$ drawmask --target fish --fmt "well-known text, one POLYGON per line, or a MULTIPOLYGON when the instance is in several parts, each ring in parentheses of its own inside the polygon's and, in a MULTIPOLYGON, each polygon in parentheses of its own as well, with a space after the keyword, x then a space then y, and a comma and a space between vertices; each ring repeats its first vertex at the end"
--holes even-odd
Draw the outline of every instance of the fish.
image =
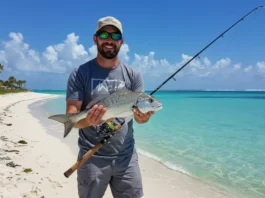
POLYGON ((95 104, 99 105, 103 105, 106 109, 106 110, 101 120, 101 124, 108 120, 114 118, 123 118, 132 117, 136 107, 143 113, 146 113, 150 111, 158 111, 162 109, 162 102, 156 98, 144 92, 133 91, 129 90, 123 89, 110 94, 105 94, 97 97, 90 102, 88 104, 85 109, 77 113, 65 114, 57 114, 47 117, 53 120, 64 124, 64 138, 69 134, 77 122, 87 117, 87 115, 92 108, 95 104))

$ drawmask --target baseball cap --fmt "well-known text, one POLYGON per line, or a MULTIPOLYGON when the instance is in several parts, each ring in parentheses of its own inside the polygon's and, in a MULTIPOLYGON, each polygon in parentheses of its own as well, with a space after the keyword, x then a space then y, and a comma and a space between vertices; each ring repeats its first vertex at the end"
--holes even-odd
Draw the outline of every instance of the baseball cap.
POLYGON ((123 33, 122 26, 121 22, 117 19, 115 17, 109 16, 105 16, 107 17, 100 18, 97 23, 96 30, 96 32, 102 28, 103 27, 109 25, 116 27, 121 33, 123 33))

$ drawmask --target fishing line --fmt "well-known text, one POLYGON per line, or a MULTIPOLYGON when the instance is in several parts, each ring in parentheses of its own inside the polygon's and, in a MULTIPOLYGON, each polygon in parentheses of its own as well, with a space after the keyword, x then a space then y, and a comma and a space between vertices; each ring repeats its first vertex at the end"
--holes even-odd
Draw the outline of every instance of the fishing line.
POLYGON ((172 78, 187 65, 200 54, 216 41, 221 37, 223 37, 226 32, 227 32, 240 22, 244 20, 244 18, 245 18, 249 15, 256 10, 260 8, 264 8, 264 6, 259 6, 255 8, 240 19, 227 29, 216 38, 210 43, 194 56, 186 63, 175 72, 160 85, 154 90, 149 94, 152 95, 157 91, 172 78))

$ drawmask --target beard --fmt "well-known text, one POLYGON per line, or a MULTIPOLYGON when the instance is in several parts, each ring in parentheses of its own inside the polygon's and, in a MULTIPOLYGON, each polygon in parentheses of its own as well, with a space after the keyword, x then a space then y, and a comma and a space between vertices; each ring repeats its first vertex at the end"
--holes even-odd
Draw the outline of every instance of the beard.
POLYGON ((101 56, 107 59, 112 59, 116 57, 118 55, 120 48, 113 44, 104 43, 101 45, 100 45, 97 43, 98 52, 102 55, 101 56), (109 45, 113 47, 113 49, 107 49, 103 46, 108 45, 109 45))

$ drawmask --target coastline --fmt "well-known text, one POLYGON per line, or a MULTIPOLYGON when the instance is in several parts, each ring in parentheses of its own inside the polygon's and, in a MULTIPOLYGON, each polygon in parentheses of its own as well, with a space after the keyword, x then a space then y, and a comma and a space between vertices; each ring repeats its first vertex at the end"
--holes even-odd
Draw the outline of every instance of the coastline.
MULTIPOLYGON (((30 197, 77 197, 76 171, 70 178, 63 177, 63 172, 71 166, 76 161, 77 153, 77 135, 74 133, 69 134, 68 138, 62 138, 62 131, 57 131, 63 128, 61 124, 42 119, 42 115, 33 110, 32 106, 37 105, 41 105, 41 103, 60 96, 30 92, 28 93, 9 94, 4 96, 0 96, 0 110, 1 122, 0 143, 1 147, 0 154, 0 196, 5 197, 30 197), (34 171, 28 173, 22 172, 26 168, 30 168, 34 171), (25 140, 28 144, 22 144, 16 143, 20 140, 25 140), (9 162, 13 162, 15 167, 6 166, 9 162), (5 125, 12 122, 11 126, 5 125)), ((169 169, 160 163, 139 153, 139 159, 140 167, 143 179, 144 191, 144 197, 181 197, 185 198, 194 197, 215 197, 222 198, 233 197, 220 192, 211 186, 196 179, 169 169)), ((112 197, 108 186, 105 197, 112 197)))
POLYGON ((64 163, 71 163, 74 159, 74 155, 68 155, 70 150, 66 145, 60 144, 56 138, 47 134, 45 128, 40 125, 39 121, 31 115, 28 106, 32 102, 55 98, 55 95, 43 94, 39 94, 28 92, 29 93, 8 94, 0 97, 0 114, 1 118, 0 133, 0 148, 1 146, 0 155, 0 197, 20 198, 24 197, 28 198, 53 197, 74 197, 76 194, 76 189, 72 187, 74 184, 73 180, 68 180, 62 177, 60 173, 61 167, 64 163))

